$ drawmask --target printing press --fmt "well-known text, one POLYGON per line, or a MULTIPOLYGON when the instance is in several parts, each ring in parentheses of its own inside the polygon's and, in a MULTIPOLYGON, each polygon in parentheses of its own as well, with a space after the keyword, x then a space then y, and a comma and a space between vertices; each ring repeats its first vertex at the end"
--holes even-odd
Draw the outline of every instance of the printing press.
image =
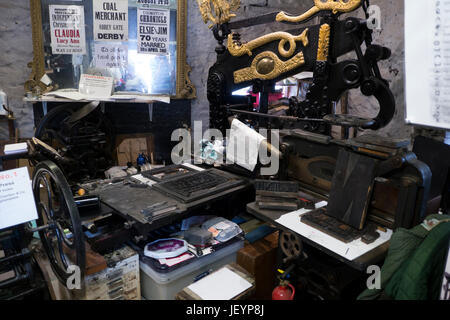
POLYGON ((382 77, 378 63, 391 58, 391 49, 373 42, 373 31, 369 21, 369 0, 311 0, 312 6, 307 12, 275 12, 244 19, 235 16, 240 0, 198 0, 201 15, 217 42, 215 64, 210 67, 205 88, 209 104, 210 127, 224 134, 238 122, 255 131, 266 128, 269 136, 257 147, 280 161, 276 174, 264 175, 263 170, 271 165, 259 161, 251 171, 238 164, 199 162, 195 154, 189 154, 185 162, 173 165, 168 158, 161 166, 129 166, 118 174, 108 173, 116 164, 113 156, 115 145, 113 125, 98 101, 58 106, 46 114, 40 121, 33 138, 27 141, 27 152, 16 156, 28 160, 33 168, 32 186, 39 217, 35 226, 26 225, 27 233, 38 232, 44 250, 59 281, 64 285, 72 274, 68 268, 71 263, 80 266, 83 281, 93 255, 106 254, 125 244, 142 254, 145 244, 156 239, 153 232, 192 216, 208 213, 229 218, 243 211, 280 231, 278 257, 279 269, 295 265, 294 272, 315 298, 335 299, 344 296, 346 284, 360 278, 369 266, 382 262, 389 248, 389 241, 377 242, 399 228, 409 229, 421 223, 427 214, 432 186, 432 171, 427 163, 419 160, 408 140, 389 138, 376 133, 391 122, 396 112, 396 103, 388 80, 382 77), (372 247, 354 258, 285 225, 283 215, 299 210, 303 213, 295 219, 342 244, 358 243, 372 247), (377 115, 371 118, 335 112, 349 90, 377 100, 377 115), (269 101, 279 82, 305 72, 312 75, 304 99, 295 96, 269 101), (288 26, 289 30, 270 33, 254 39, 243 39, 240 31, 264 24, 288 26), (337 283, 332 270, 343 269, 348 283, 337 283), (236 91, 249 87, 253 94, 235 95, 236 91), (361 9, 366 19, 352 17, 361 9), (321 275, 313 274, 316 268, 322 269, 321 275))

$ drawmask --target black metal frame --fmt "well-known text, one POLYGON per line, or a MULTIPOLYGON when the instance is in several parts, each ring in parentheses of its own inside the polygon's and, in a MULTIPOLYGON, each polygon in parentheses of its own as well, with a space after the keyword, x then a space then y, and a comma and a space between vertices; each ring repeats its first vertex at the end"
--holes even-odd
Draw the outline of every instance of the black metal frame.
MULTIPOLYGON (((207 89, 207 96, 210 103, 210 126, 224 132, 228 125, 228 117, 236 113, 245 119, 256 120, 258 125, 265 127, 274 121, 279 129, 281 123, 286 127, 294 127, 329 135, 331 125, 338 125, 346 127, 359 127, 376 130, 387 125, 391 120, 395 112, 395 100, 387 81, 382 78, 377 61, 389 59, 391 53, 388 48, 372 44, 372 30, 367 26, 367 21, 351 17, 339 21, 339 13, 335 14, 330 11, 319 12, 321 18, 319 25, 308 26, 309 45, 303 48, 296 48, 294 55, 303 52, 305 64, 282 74, 275 79, 267 80, 257 79, 236 84, 234 80, 234 72, 250 66, 255 56, 266 51, 278 54, 278 41, 273 41, 252 50, 253 55, 232 56, 223 43, 232 30, 275 21, 276 14, 269 14, 254 18, 213 26, 213 33, 219 44, 216 49, 217 61, 209 70, 207 89), (290 99, 289 112, 293 119, 271 118, 260 115, 268 113, 268 95, 276 82, 304 71, 314 71, 313 85, 309 90, 305 101, 290 99), (338 101, 345 91, 359 87, 364 96, 375 96, 380 106, 379 114, 374 119, 365 119, 344 115, 332 115, 333 104, 338 101), (319 44, 319 30, 324 24, 328 24, 331 32, 329 54, 326 61, 315 61, 319 44), (258 112, 253 112, 253 98, 232 96, 232 92, 251 85, 253 86, 253 92, 261 94, 258 112), (338 58, 353 51, 358 59, 338 62, 338 58), (366 52, 362 51, 361 46, 365 42, 366 52), (316 121, 305 121, 309 119, 316 121)), ((301 34, 307 28, 301 28, 286 31, 295 35, 301 34)), ((240 44, 240 35, 233 31, 233 41, 240 44)), ((367 11, 367 0, 362 7, 367 11)), ((284 57, 279 57, 282 61, 286 61, 284 57)))
POLYGON ((66 285, 68 279, 72 274, 68 269, 69 265, 64 250, 64 246, 73 251, 75 256, 73 263, 80 268, 81 284, 84 285, 84 275, 86 263, 84 237, 79 213, 69 186, 62 172, 56 164, 50 161, 43 161, 36 166, 33 175, 33 181, 32 185, 39 219, 37 221, 38 228, 32 231, 38 231, 44 248, 49 258, 53 270, 62 284, 66 285), (70 230, 71 239, 64 234, 66 229, 70 230), (42 190, 45 194, 46 199, 42 198, 42 190))

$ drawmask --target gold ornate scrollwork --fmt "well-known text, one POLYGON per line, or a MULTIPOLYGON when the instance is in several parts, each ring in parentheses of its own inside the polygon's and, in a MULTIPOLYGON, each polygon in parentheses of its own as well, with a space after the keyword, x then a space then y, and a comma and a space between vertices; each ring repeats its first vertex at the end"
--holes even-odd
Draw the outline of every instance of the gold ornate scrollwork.
POLYGON ((231 12, 235 12, 239 9, 240 5, 240 0, 197 0, 202 18, 205 24, 209 21, 213 22, 209 27, 211 28, 215 24, 223 24, 229 22, 231 18, 237 16, 231 12))
POLYGON ((33 61, 27 65, 32 69, 31 75, 28 80, 25 82, 24 87, 26 92, 31 91, 37 93, 44 93, 51 90, 54 87, 48 86, 41 81, 40 81, 45 74, 44 61, 44 53, 43 42, 42 25, 41 4, 40 0, 30 0, 31 21, 32 25, 33 54, 33 61))
POLYGON ((308 35, 308 29, 305 29, 300 35, 296 36, 286 32, 277 32, 266 35, 251 41, 247 43, 242 44, 236 41, 233 41, 233 36, 231 33, 228 37, 228 50, 232 56, 241 56, 245 54, 252 56, 252 50, 272 41, 280 40, 278 48, 280 55, 286 58, 291 57, 294 53, 297 47, 296 42, 300 40, 305 48, 309 44, 308 35), (286 43, 289 43, 289 50, 286 50, 285 47, 286 43))
POLYGON ((256 79, 267 80, 272 80, 285 73, 298 67, 303 65, 305 62, 303 52, 300 52, 288 61, 282 61, 274 52, 266 51, 257 55, 254 59, 250 67, 241 69, 234 72, 234 81, 236 84, 256 79))
POLYGON ((191 68, 187 63, 185 66, 184 86, 183 84, 181 90, 179 93, 177 97, 193 99, 194 98, 196 98, 196 89, 189 77, 189 73, 190 73, 192 69, 191 68))
POLYGON ((176 84, 176 98, 188 99, 192 99, 196 98, 196 90, 194 85, 191 81, 189 77, 189 73, 191 72, 191 67, 187 63, 186 53, 187 33, 187 2, 184 0, 178 0, 177 13, 177 61, 176 84))
POLYGON ((282 22, 283 21, 297 23, 304 21, 308 19, 319 12, 327 10, 333 12, 333 14, 340 13, 345 13, 350 12, 358 8, 361 4, 361 0, 314 0, 314 6, 309 10, 303 14, 298 16, 290 16, 284 12, 280 12, 276 17, 276 21, 282 22))
POLYGON ((319 37, 318 46, 317 57, 317 61, 327 61, 329 53, 330 33, 330 25, 328 24, 324 24, 320 26, 319 37))

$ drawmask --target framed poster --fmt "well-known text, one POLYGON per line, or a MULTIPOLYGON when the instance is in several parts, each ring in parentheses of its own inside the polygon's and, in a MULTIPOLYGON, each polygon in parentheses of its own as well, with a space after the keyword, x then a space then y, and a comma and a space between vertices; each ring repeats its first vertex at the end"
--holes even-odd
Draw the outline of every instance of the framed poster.
POLYGON ((195 89, 188 76, 190 69, 186 62, 186 0, 30 0, 33 35, 33 44, 34 56, 31 76, 24 86, 27 92, 31 91, 37 95, 63 89, 78 90, 81 75, 85 74, 113 78, 112 95, 140 96, 165 95, 174 98, 190 99, 195 97, 195 89))

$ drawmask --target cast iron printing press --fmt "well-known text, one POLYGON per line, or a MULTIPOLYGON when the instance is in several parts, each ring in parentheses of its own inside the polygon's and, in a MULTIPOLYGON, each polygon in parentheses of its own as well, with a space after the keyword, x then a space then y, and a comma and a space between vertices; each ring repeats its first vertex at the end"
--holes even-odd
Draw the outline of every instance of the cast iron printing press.
MULTIPOLYGON (((243 20, 231 21, 239 7, 239 1, 209 1, 198 1, 205 24, 211 21, 210 27, 218 43, 216 48, 217 62, 209 69, 207 95, 210 105, 210 125, 224 132, 232 119, 238 119, 253 128, 280 129, 281 168, 275 180, 296 180, 303 191, 329 201, 327 206, 302 216, 302 221, 344 242, 350 242, 361 237, 365 243, 372 243, 377 237, 376 228, 412 227, 424 219, 432 173, 426 164, 418 160, 415 154, 408 151, 409 142, 386 138, 370 133, 348 139, 336 139, 331 136, 331 126, 377 130, 389 124, 395 113, 395 100, 387 81, 382 76, 377 62, 391 58, 391 49, 373 43, 368 11, 369 1, 355 0, 346 1, 314 0, 311 10, 299 15, 282 12, 275 12, 243 20), (286 113, 274 115, 269 105, 269 95, 274 89, 277 82, 305 71, 313 72, 312 83, 303 101, 297 97, 283 98, 286 113), (345 114, 335 114, 334 107, 349 89, 359 89, 362 95, 376 98, 379 105, 378 115, 372 119, 345 114), (248 41, 242 40, 238 30, 267 23, 290 24, 293 29, 268 34, 248 41), (259 104, 255 105, 255 97, 233 95, 234 91, 250 86, 259 96, 259 104), (342 14, 356 11, 362 8, 367 19, 350 17, 342 18, 342 14), (313 25, 309 23, 315 18, 320 22, 313 25), (356 59, 348 59, 349 53, 353 53, 356 59)), ((248 212, 273 223, 281 214, 258 205, 258 195, 270 191, 291 191, 273 181, 272 186, 259 190, 256 182, 257 201, 248 205, 248 212)), ((367 263, 356 264, 362 271, 367 263)), ((281 210, 286 201, 278 199, 281 210)))

